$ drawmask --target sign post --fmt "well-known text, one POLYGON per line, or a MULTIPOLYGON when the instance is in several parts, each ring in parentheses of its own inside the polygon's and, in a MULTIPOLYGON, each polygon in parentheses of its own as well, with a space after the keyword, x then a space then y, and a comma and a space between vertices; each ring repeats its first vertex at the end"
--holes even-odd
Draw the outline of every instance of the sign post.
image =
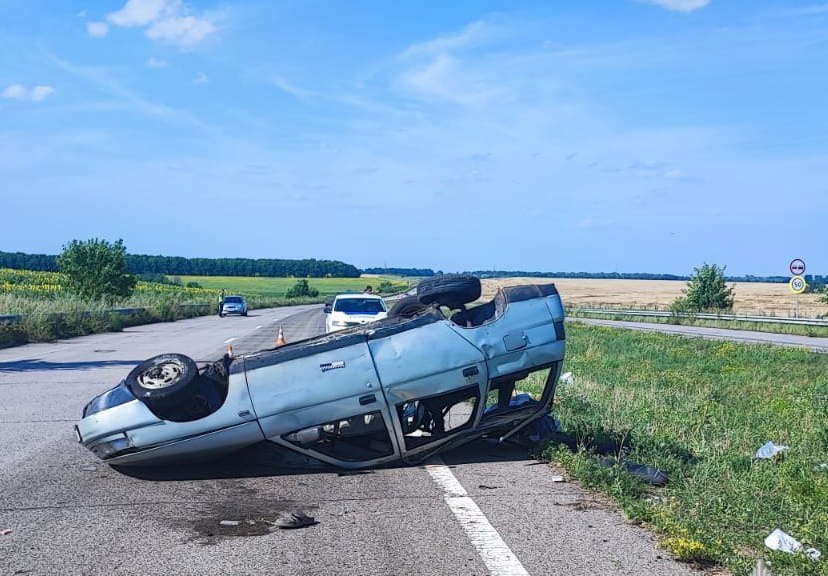
POLYGON ((804 260, 797 257, 796 259, 792 260, 789 266, 789 270, 793 276, 789 282, 789 286, 791 290, 796 296, 795 318, 798 318, 799 314, 799 295, 805 291, 807 287, 807 283, 802 275, 805 273, 806 267, 804 260))

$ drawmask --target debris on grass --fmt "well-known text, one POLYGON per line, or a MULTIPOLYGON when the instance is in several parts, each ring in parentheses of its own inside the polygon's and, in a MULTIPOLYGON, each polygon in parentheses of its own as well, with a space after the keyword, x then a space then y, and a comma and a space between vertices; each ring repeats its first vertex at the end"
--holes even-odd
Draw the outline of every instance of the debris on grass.
POLYGON ((559 379, 559 383, 565 385, 570 385, 574 384, 574 376, 572 372, 566 372, 566 373, 562 375, 559 379))
POLYGON ((793 554, 803 553, 815 561, 819 560, 821 554, 816 548, 804 548, 801 542, 783 531, 777 528, 767 536, 764 542, 767 547, 772 550, 793 554))
POLYGON ((778 445, 771 441, 769 441, 758 449, 755 455, 755 459, 771 459, 783 451, 788 450, 788 446, 778 445))
POLYGON ((625 460, 618 460, 614 458, 603 458, 598 461, 603 466, 610 468, 617 465, 622 467, 631 475, 648 484, 656 486, 665 486, 669 480, 667 473, 653 467, 625 460))

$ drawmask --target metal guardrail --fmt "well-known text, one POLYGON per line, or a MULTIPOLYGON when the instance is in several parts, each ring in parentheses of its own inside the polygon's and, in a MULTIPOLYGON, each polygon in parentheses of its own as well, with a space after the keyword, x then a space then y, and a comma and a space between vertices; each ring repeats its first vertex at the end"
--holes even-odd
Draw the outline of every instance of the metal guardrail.
MULTIPOLYGON (((136 308, 118 308, 102 311, 101 314, 115 314, 125 316, 142 313, 148 310, 142 307, 136 308)), ((15 324, 21 321, 26 315, 0 315, 0 323, 15 324)), ((213 304, 179 304, 177 308, 201 308, 208 309, 213 307, 213 304)), ((48 316, 59 317, 63 313, 56 312, 54 313, 47 313, 48 316)), ((89 315, 96 314, 93 312, 85 312, 84 314, 89 315)))
POLYGON ((613 309, 597 308, 572 308, 571 312, 578 313, 613 316, 663 317, 668 318, 673 317, 733 321, 758 322, 767 323, 818 326, 828 327, 828 319, 810 318, 798 318, 755 315, 743 315, 700 313, 686 313, 652 310, 613 309))

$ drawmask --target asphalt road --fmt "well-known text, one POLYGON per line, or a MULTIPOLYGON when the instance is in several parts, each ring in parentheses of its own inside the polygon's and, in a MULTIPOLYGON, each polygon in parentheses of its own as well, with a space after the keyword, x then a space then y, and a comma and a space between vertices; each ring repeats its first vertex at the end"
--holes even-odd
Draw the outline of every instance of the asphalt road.
POLYGON ((638 322, 583 318, 575 318, 570 321, 588 324, 657 332, 693 337, 701 337, 706 339, 727 340, 744 343, 765 344, 793 347, 801 347, 809 349, 815 352, 828 353, 828 337, 812 337, 797 335, 704 327, 638 322))
POLYGON ((119 382, 136 363, 161 352, 181 352, 203 361, 218 358, 229 344, 239 353, 273 345, 279 325, 289 343, 323 331, 321 307, 253 311, 248 318, 203 318, 131 328, 121 332, 0 350, 0 529, 13 531, 0 537, 0 574, 355 574, 480 575, 484 574, 583 575, 693 574, 689 568, 666 558, 647 532, 625 522, 622 515, 603 500, 572 483, 554 481, 559 471, 529 458, 523 448, 481 441, 446 454, 429 466, 385 468, 357 473, 337 471, 263 443, 211 464, 125 473, 107 467, 75 442, 72 427, 88 399, 119 382), (316 526, 289 531, 275 529, 268 523, 298 507, 317 518, 316 526), (234 526, 221 525, 222 520, 240 522, 234 526))

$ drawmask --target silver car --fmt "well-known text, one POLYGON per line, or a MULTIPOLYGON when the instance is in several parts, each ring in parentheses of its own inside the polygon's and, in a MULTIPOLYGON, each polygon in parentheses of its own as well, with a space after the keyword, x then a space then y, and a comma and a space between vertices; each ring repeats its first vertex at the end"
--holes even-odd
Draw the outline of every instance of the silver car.
POLYGON ((554 284, 502 288, 491 302, 469 308, 465 305, 480 298, 480 280, 470 276, 446 275, 427 279, 418 286, 417 295, 400 300, 381 321, 238 357, 226 358, 200 368, 185 355, 167 354, 150 359, 135 368, 122 383, 89 402, 76 429, 79 442, 112 465, 154 465, 215 457, 261 441, 271 441, 285 448, 346 469, 365 467, 394 461, 417 462, 438 451, 485 436, 503 438, 517 434, 549 413, 565 353, 564 310, 554 284), (537 383, 539 373, 544 376, 535 395, 521 394, 523 380, 531 376, 537 383), (448 319, 443 312, 446 308, 455 311, 448 319))
POLYGON ((248 312, 248 308, 246 300, 241 296, 232 295, 230 296, 225 296, 222 302, 221 313, 220 315, 223 316, 235 314, 243 316, 247 316, 248 312))

